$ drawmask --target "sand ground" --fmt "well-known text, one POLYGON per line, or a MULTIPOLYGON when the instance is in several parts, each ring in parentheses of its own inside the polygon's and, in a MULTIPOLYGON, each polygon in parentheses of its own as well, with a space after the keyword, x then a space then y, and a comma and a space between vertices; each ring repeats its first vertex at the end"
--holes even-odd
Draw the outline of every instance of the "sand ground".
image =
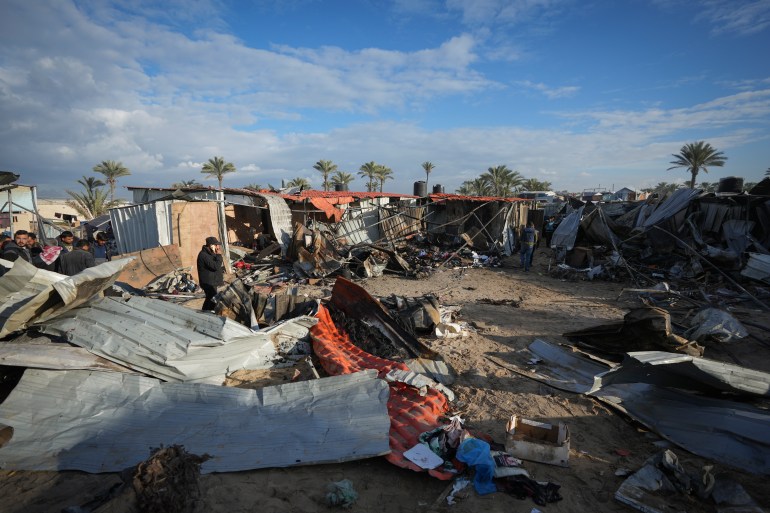
MULTIPOLYGON (((362 284, 371 294, 416 296, 428 293, 436 294, 443 305, 461 305, 460 320, 481 322, 479 330, 466 337, 444 340, 425 338, 426 342, 450 362, 459 375, 453 388, 458 397, 458 409, 471 429, 489 433, 495 440, 504 441, 504 423, 512 413, 531 418, 566 421, 572 434, 569 469, 526 462, 525 466, 535 479, 560 483, 563 501, 540 508, 555 513, 633 511, 612 498, 623 478, 614 476, 618 468, 636 469, 659 449, 652 443, 660 439, 592 399, 560 391, 508 371, 488 359, 489 354, 509 363, 535 338, 564 343, 561 332, 621 319, 628 307, 639 304, 630 294, 618 298, 623 284, 600 282, 567 282, 546 276, 547 256, 542 252, 533 272, 525 273, 511 266, 494 269, 445 270, 420 281, 388 275, 368 280, 362 284), (520 306, 480 304, 479 299, 520 299, 520 306)), ((381 458, 350 463, 208 475, 201 477, 201 499, 195 511, 230 513, 262 511, 306 512, 331 510, 321 502, 328 482, 349 478, 361 497, 350 511, 391 513, 441 511, 502 513, 529 512, 537 506, 530 500, 519 500, 501 492, 481 497, 471 491, 453 507, 437 500, 449 483, 391 465, 381 458)), ((116 474, 91 475, 79 472, 0 472, 0 511, 11 513, 56 512, 67 506, 85 503, 120 480, 116 474)), ((770 491, 765 479, 716 464, 716 473, 725 472, 741 483, 760 504, 770 506, 770 491)), ((127 492, 96 510, 104 512, 135 512, 133 493, 127 492)), ((687 470, 696 470, 708 462, 677 448, 673 449, 687 470)), ((686 500, 671 511, 706 512, 717 511, 714 506, 686 500)), ((329 292, 330 284, 301 289, 310 296, 321 297, 329 292)), ((766 325, 770 325, 767 315, 756 317, 766 325)), ((754 358, 755 367, 766 367, 754 358)))

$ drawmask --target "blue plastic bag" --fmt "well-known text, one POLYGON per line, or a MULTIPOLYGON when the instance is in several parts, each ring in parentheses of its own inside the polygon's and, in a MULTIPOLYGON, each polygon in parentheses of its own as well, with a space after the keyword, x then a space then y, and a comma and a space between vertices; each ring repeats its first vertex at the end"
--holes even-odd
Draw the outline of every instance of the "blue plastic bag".
POLYGON ((456 456, 458 460, 467 464, 475 468, 474 487, 479 495, 484 495, 496 492, 497 488, 493 481, 495 463, 490 454, 490 448, 489 444, 481 440, 474 438, 469 438, 462 442, 457 451, 456 456))

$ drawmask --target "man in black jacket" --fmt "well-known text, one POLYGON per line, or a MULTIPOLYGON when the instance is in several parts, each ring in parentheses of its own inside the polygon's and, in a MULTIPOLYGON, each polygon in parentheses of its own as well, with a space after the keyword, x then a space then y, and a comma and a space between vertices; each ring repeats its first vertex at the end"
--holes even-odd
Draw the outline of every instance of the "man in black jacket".
POLYGON ((60 272, 68 276, 72 276, 86 269, 96 265, 93 255, 89 252, 89 242, 84 239, 76 241, 73 251, 60 255, 60 272))
POLYGON ((3 250, 2 257, 3 258, 10 261, 14 261, 18 259, 22 259, 28 262, 31 262, 31 254, 27 248, 28 232, 24 230, 17 230, 14 235, 14 240, 6 243, 3 250))
POLYGON ((197 267, 200 286, 204 292, 206 297, 201 310, 213 310, 215 306, 213 299, 217 292, 217 287, 223 285, 224 281, 224 276, 223 259, 221 253, 221 243, 214 237, 208 237, 197 258, 197 267))

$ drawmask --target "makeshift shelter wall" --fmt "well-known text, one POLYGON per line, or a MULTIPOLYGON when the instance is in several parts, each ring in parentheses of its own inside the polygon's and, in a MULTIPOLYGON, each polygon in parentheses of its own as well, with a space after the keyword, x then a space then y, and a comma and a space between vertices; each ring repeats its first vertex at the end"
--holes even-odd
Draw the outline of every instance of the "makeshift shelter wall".
POLYGON ((130 253, 160 246, 164 246, 172 243, 172 205, 174 201, 165 201, 114 208, 109 211, 112 228, 117 242, 119 252, 123 254, 130 253))
POLYGON ((197 256, 207 237, 214 236, 219 237, 218 206, 217 202, 174 202, 171 207, 173 243, 177 244, 180 249, 180 255, 183 267, 192 267, 192 274, 197 282, 198 276, 196 264, 197 256))
POLYGON ((123 255, 121 256, 125 258, 135 257, 123 270, 116 280, 125 283, 137 288, 142 288, 156 278, 173 271, 178 268, 183 267, 179 247, 172 244, 173 245, 161 246, 123 255))
POLYGON ((263 218, 263 211, 256 207, 229 204, 225 207, 226 223, 228 231, 228 240, 230 243, 238 241, 244 244, 245 246, 250 247, 256 236, 266 230, 263 218))

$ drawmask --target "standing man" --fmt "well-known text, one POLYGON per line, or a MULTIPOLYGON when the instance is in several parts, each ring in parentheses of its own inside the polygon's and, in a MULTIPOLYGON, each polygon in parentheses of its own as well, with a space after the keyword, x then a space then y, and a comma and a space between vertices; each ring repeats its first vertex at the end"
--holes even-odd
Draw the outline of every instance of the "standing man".
POLYGON ((99 232, 96 236, 94 245, 91 247, 90 251, 94 257, 95 261, 97 265, 105 262, 111 260, 112 255, 111 250, 107 244, 107 237, 103 232, 99 232))
POLYGON ((534 222, 530 221, 525 229, 523 229, 521 235, 521 249, 520 251, 521 265, 525 272, 529 271, 531 264, 533 251, 537 241, 537 232, 534 227, 534 222))
POLYGON ((74 234, 70 231, 63 231, 57 238, 58 245, 62 247, 61 255, 65 254, 74 250, 75 246, 75 242, 74 234))
POLYGON ((555 217, 551 216, 546 224, 544 228, 544 234, 547 248, 550 248, 551 244, 551 239, 556 228, 556 224, 555 217))
POLYGON ((2 257, 7 260, 14 261, 18 259, 22 259, 28 262, 31 262, 31 256, 27 247, 28 241, 28 232, 25 230, 19 230, 14 233, 14 240, 6 243, 3 249, 2 257))
POLYGON ((61 254, 59 258, 60 264, 60 272, 68 276, 72 276, 86 269, 96 265, 93 255, 89 252, 89 241, 82 239, 76 242, 73 251, 61 254))
POLYGON ((208 237, 197 258, 197 268, 200 285, 206 296, 206 298, 201 309, 205 311, 213 310, 215 306, 213 299, 217 292, 217 288, 224 284, 224 275, 223 260, 221 252, 221 244, 216 237, 208 237))

